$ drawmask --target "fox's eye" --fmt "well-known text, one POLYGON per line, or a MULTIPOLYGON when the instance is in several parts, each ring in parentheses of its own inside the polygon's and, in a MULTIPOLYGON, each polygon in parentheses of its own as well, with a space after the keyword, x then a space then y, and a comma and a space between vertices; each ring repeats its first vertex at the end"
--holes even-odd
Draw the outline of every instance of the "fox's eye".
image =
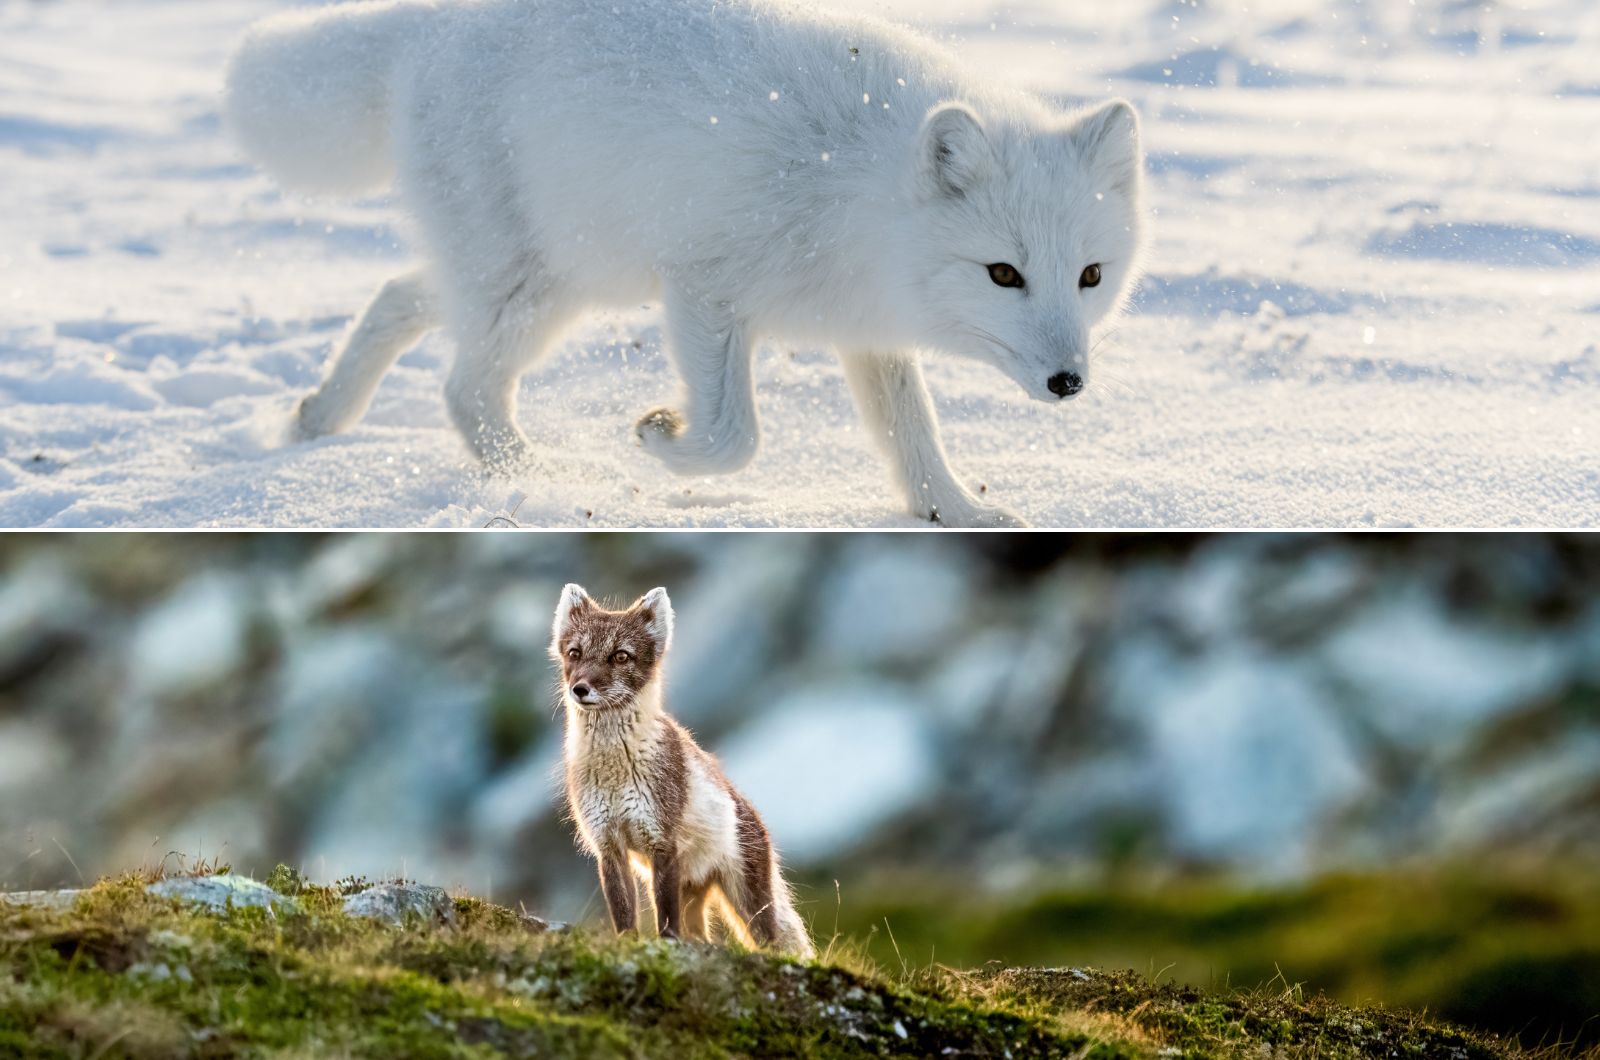
POLYGON ((567 658, 573 661, 578 661, 581 657, 581 651, 576 648, 570 648, 566 653, 567 658))
POLYGON ((996 285, 1008 288, 1025 288, 1025 282, 1019 271, 1012 265, 1005 263, 995 263, 987 266, 990 277, 996 285))
POLYGON ((630 653, 624 650, 619 650, 612 655, 611 660, 613 664, 619 665, 626 664, 631 658, 630 653))
POLYGON ((1079 284, 1080 288, 1090 288, 1098 286, 1101 280, 1101 266, 1097 264, 1090 264, 1081 272, 1079 284))

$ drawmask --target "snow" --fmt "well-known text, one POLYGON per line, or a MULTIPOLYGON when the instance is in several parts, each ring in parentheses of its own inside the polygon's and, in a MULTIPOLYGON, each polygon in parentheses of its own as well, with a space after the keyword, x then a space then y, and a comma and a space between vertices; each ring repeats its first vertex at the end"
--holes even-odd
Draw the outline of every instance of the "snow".
MULTIPOLYGON (((1092 391, 1062 408, 1029 402, 992 368, 934 358, 928 368, 953 462, 966 479, 1037 525, 1591 525, 1600 521, 1600 123, 1600 15, 1587 0, 1392 5, 1340 0, 1266 0, 1249 6, 1144 0, 1123 5, 860 0, 858 5, 914 22, 951 41, 974 67, 1069 101, 1125 94, 1144 117, 1155 244, 1136 309, 1098 350, 1092 391)), ((224 141, 216 98, 225 51, 248 22, 282 5, 263 0, 104 2, 0 4, 0 525, 481 525, 502 514, 524 525, 912 525, 894 503, 884 466, 857 425, 839 369, 827 352, 772 344, 758 358, 764 449, 748 469, 719 481, 674 479, 632 443, 633 419, 675 393, 653 307, 584 321, 523 383, 521 423, 543 455, 537 472, 515 481, 482 476, 444 415, 441 377, 450 344, 435 334, 402 359, 355 430, 313 443, 289 441, 286 420, 364 299, 418 255, 395 201, 287 199, 224 141)))

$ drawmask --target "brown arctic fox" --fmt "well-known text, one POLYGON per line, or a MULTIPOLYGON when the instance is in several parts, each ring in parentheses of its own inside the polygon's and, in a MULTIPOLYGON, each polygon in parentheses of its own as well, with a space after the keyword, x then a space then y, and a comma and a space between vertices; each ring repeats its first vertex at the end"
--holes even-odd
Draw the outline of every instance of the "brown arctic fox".
POLYGON ((551 651, 562 672, 562 696, 566 709, 565 762, 567 797, 582 845, 597 859, 601 884, 614 927, 619 933, 635 929, 638 921, 634 872, 651 885, 658 932, 662 937, 707 939, 713 911, 747 945, 769 946, 805 958, 815 955, 812 943, 794 907, 765 825, 749 802, 732 787, 713 757, 663 710, 660 671, 673 629, 673 612, 665 589, 655 588, 624 611, 602 609, 578 584, 566 585, 555 614, 551 651))

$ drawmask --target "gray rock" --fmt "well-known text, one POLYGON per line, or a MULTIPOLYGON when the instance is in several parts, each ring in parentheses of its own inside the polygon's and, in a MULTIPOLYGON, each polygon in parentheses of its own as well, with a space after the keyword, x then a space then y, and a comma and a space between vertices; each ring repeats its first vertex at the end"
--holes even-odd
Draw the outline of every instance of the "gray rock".
POLYGON ((455 923, 454 903, 445 890, 439 887, 410 883, 384 883, 345 897, 343 904, 346 915, 376 919, 397 926, 402 926, 414 920, 432 923, 455 923))
POLYGON ((871 830, 911 807, 938 783, 939 771, 929 714, 914 694, 902 686, 853 682, 813 686, 787 695, 722 742, 719 752, 726 774, 760 812, 786 855, 800 861, 838 854, 870 835, 871 830))
POLYGON ((798 538, 779 550, 731 543, 722 562, 708 566, 704 580, 674 596, 678 616, 666 670, 675 715, 692 726, 719 725, 748 702, 752 689, 772 676, 771 660, 793 650, 796 634, 793 625, 801 615, 809 578, 814 576, 815 548, 798 538), (713 621, 701 616, 737 615, 737 621, 713 621), (760 600, 763 606, 749 607, 751 600, 760 600))
POLYGON ((1394 592, 1368 609, 1360 621, 1344 627, 1319 645, 1320 659, 1354 694, 1351 703, 1383 737, 1410 749, 1436 751, 1465 739, 1471 731, 1510 708, 1553 693, 1572 672, 1576 658, 1566 643, 1528 627, 1497 627, 1481 621, 1464 620, 1444 601, 1413 585, 1394 592))
MULTIPOLYGON (((136 697, 160 699, 211 687, 231 676, 244 663, 247 653, 251 603, 255 597, 241 577, 207 572, 180 584, 168 597, 145 614, 130 636, 127 647, 127 669, 136 697)), ((139 734, 145 739, 160 739, 159 726, 151 733, 139 734)), ((140 718, 144 724, 158 724, 158 718, 140 718)))
POLYGON ((974 575, 970 556, 898 538, 892 542, 853 543, 822 585, 812 632, 817 639, 821 660, 832 667, 859 667, 925 664, 929 645, 947 645, 956 642, 973 617, 974 575))
POLYGON ((75 901, 80 891, 76 889, 66 890, 35 890, 5 893, 0 893, 0 903, 12 905, 23 905, 54 910, 62 910, 69 909, 75 901))
POLYGON ((1340 717, 1337 703, 1322 689, 1310 668, 1236 649, 1189 658, 1175 656, 1139 671, 1125 669, 1118 684, 1119 712, 1141 726, 1145 755, 1152 756, 1173 849, 1202 859, 1249 859, 1257 868, 1279 874, 1297 874, 1311 865, 1318 846, 1318 826, 1369 791, 1368 777, 1340 717))
POLYGON ((281 911, 295 910, 299 906, 294 900, 278 893, 263 883, 245 877, 229 875, 165 879, 149 885, 146 889, 148 893, 161 897, 173 898, 217 911, 224 911, 230 908, 244 908, 261 907, 281 911))
POLYGON ((10 569, 0 589, 0 681, 9 680, 35 667, 55 651, 82 638, 82 627, 96 612, 93 601, 68 569, 54 559, 35 557, 33 561, 10 569))
POLYGON ((18 800, 47 787, 54 778, 72 768, 73 754, 69 743, 48 725, 27 719, 0 719, 0 800, 11 806, 18 800))

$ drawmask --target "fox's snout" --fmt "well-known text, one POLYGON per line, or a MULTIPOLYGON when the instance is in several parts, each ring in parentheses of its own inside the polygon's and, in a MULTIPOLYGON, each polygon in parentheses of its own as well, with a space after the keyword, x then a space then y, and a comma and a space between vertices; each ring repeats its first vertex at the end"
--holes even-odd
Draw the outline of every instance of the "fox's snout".
POLYGON ((1063 371, 1057 373, 1049 378, 1046 385, 1048 390, 1059 398, 1066 398, 1078 394, 1084 387, 1084 380, 1079 373, 1072 371, 1063 371))
POLYGON ((594 708, 606 705, 607 697, 602 694, 605 683, 600 681, 589 675, 573 675, 568 678, 567 692, 571 699, 581 707, 594 708))

